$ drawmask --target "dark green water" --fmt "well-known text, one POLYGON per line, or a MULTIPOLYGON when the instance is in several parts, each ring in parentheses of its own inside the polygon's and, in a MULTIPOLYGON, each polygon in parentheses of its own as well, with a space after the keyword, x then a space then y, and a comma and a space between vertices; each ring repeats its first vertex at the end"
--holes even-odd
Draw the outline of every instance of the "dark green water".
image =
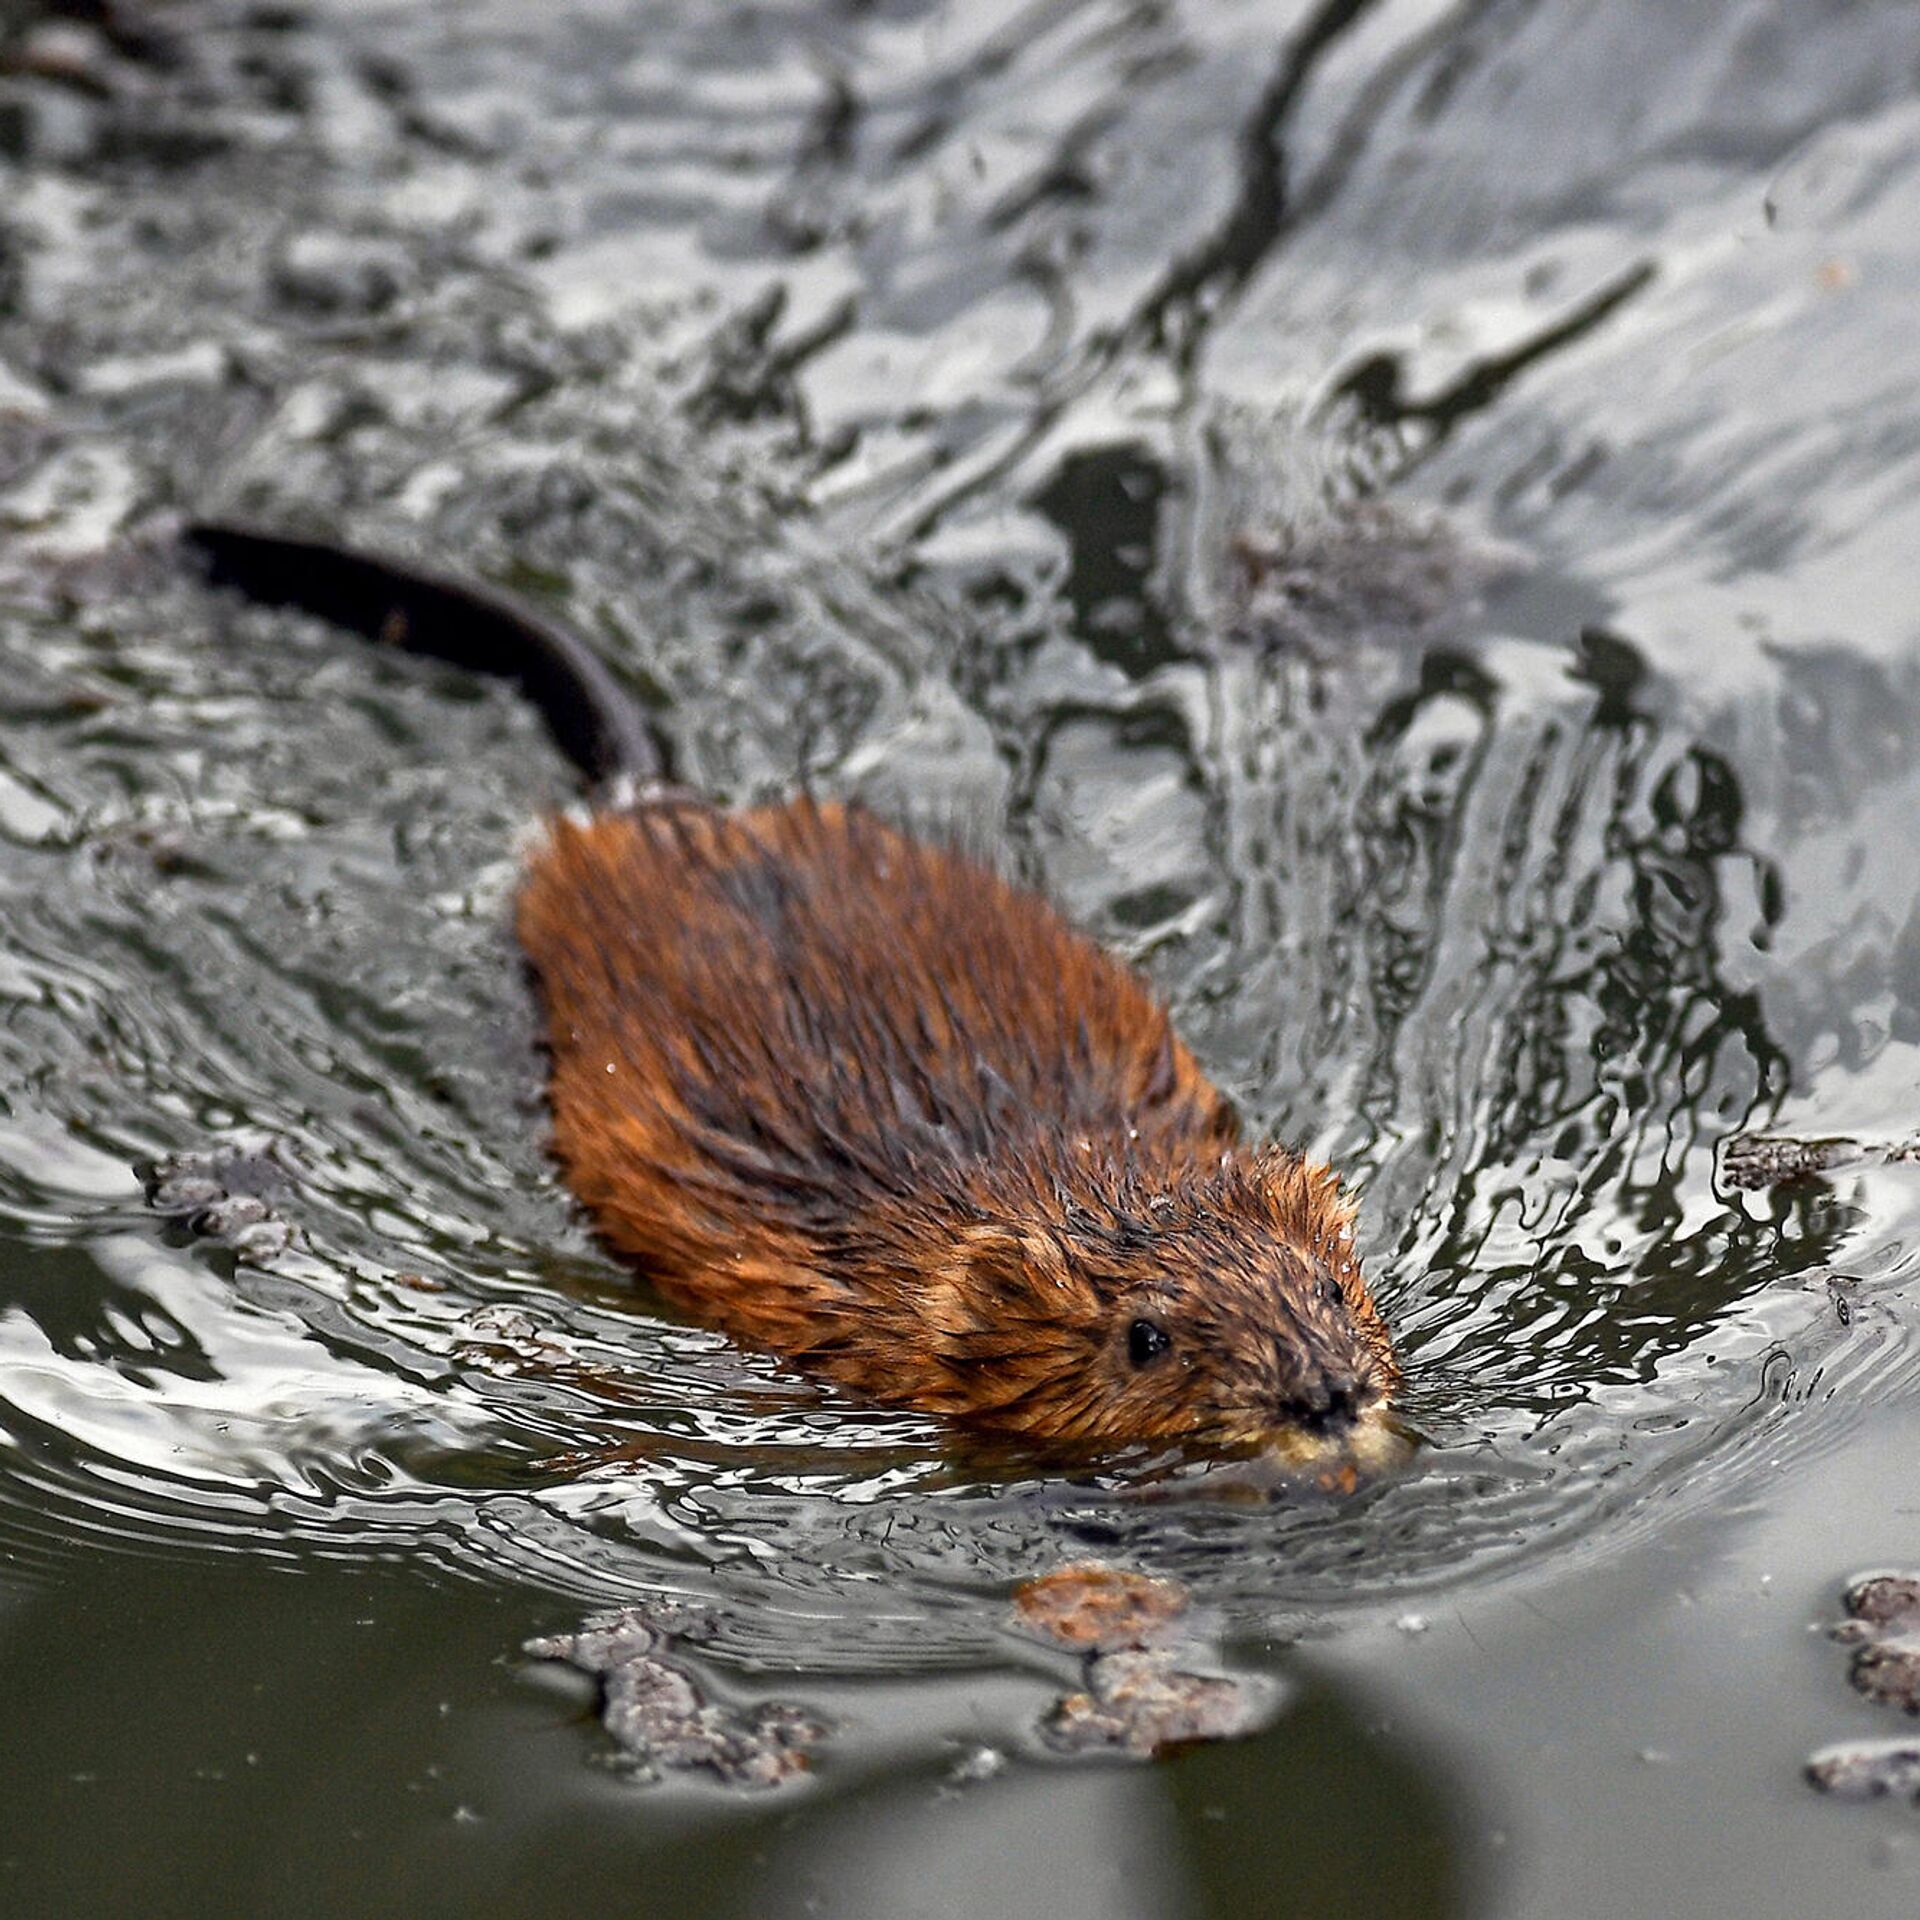
POLYGON ((1879 1726, 1817 1634, 1848 1573, 1920 1559, 1920 1185, 1899 1166, 1760 1197, 1716 1180, 1719 1144, 1747 1125, 1903 1137, 1920 1107, 1920 23, 1907 5, 1347 4, 341 5, 172 6, 27 44, 39 70, 0 82, 0 1901, 10 1913, 1286 1914, 1909 1914, 1920 1897, 1920 1815, 1818 1801, 1797 1778, 1810 1748, 1879 1726), (531 1018, 504 924, 520 838, 568 781, 514 700, 202 591, 166 543, 181 510, 242 510, 416 550, 550 598, 655 698, 686 776, 732 799, 815 785, 983 839, 1149 971, 1253 1124, 1330 1156, 1364 1185, 1368 1268, 1401 1336, 1427 1450, 1413 1471, 1350 1502, 1261 1505, 969 1476, 918 1420, 851 1409, 639 1301, 570 1212, 545 1161, 531 1018), (1285 1704, 1263 1735, 1146 1769, 1047 1758, 1033 1727, 1066 1675, 1007 1630, 1012 1584, 1087 1552, 1183 1579, 1285 1704), (597 1607, 664 1593, 710 1602, 721 1630, 693 1661, 717 1697, 796 1696, 841 1723, 811 1782, 765 1799, 613 1778, 581 1696, 516 1653, 597 1607), (288 1247, 251 1257, 173 1229, 144 1204, 136 1164, 272 1150, 288 1247))

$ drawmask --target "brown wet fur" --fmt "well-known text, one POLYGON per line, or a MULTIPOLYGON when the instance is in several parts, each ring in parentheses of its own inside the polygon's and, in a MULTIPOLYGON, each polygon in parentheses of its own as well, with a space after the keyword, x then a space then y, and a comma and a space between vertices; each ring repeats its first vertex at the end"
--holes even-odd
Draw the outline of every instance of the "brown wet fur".
POLYGON ((1282 1149, 1238 1146, 1236 1120, 1134 973, 1069 927, 1049 904, 962 855, 905 836, 856 808, 801 800, 732 815, 688 799, 555 823, 527 872, 517 920, 548 1009, 555 1144, 566 1175, 605 1235, 672 1304, 870 1400, 903 1405, 1056 1450, 1280 1448, 1306 1460, 1368 1450, 1399 1372, 1352 1250, 1350 1209, 1331 1172, 1282 1149), (1162 1331, 1166 1348, 1136 1363, 1134 1321, 1162 1331))

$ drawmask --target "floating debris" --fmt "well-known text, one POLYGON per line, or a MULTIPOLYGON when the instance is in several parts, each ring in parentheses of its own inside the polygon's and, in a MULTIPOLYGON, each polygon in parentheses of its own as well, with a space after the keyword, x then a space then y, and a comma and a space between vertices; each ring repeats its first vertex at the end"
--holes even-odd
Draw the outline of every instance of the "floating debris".
POLYGON ((704 1638, 711 1626, 698 1611, 670 1603, 664 1608, 631 1607, 586 1623, 578 1632, 527 1641, 524 1651, 536 1658, 566 1663, 594 1677, 600 1685, 600 1720, 619 1748, 626 1771, 639 1781, 655 1782, 672 1772, 708 1771, 727 1787, 772 1789, 810 1768, 812 1748, 829 1735, 830 1724, 805 1708, 783 1701, 739 1709, 710 1702, 688 1670, 663 1656, 676 1639, 704 1638))
POLYGON ((1188 1594, 1179 1584, 1094 1563, 1071 1564, 1022 1584, 1013 1594, 1017 1617, 1023 1626, 1066 1647, 1104 1651, 1145 1646, 1164 1638, 1188 1608, 1188 1594))
POLYGON ((1840 1798, 1858 1800, 1895 1796, 1910 1797, 1920 1805, 1920 1741, 1898 1739, 1839 1743, 1819 1750, 1807 1761, 1806 1776, 1817 1789, 1840 1798))
POLYGON ((1268 650, 1295 649, 1321 657, 1387 633, 1415 637, 1478 605, 1488 587, 1517 570, 1516 553, 1463 541, 1450 524, 1434 516, 1416 516, 1373 499, 1302 514, 1279 506, 1270 516, 1250 501, 1250 519, 1228 543, 1229 590, 1237 607, 1231 630, 1268 650))
POLYGON ((235 1150, 224 1153, 174 1155, 136 1168, 149 1207, 193 1237, 214 1240, 255 1261, 264 1261, 287 1248, 293 1233, 272 1204, 292 1187, 292 1173, 271 1147, 263 1150, 235 1150))
MULTIPOLYGON (((1855 1649, 1849 1669, 1850 1684, 1869 1700, 1920 1716, 1920 1573, 1891 1572, 1857 1576, 1842 1596, 1847 1618, 1831 1629, 1831 1638, 1855 1649)), ((1849 1800, 1904 1795, 1920 1804, 1920 1741, 1908 1739, 1838 1743, 1814 1753, 1806 1767, 1807 1778, 1818 1789, 1849 1800)))
POLYGON ((1855 1581, 1843 1597, 1848 1619, 1833 1630, 1833 1638, 1856 1648, 1848 1675, 1855 1689, 1867 1697, 1911 1714, 1920 1714, 1920 1574, 1894 1573, 1865 1576, 1855 1581))
POLYGON ((1888 1629, 1902 1633, 1920 1633, 1920 1575, 1895 1573, 1863 1576, 1850 1587, 1842 1600, 1850 1620, 1836 1631, 1836 1638, 1857 1639, 1873 1629, 1888 1629))
POLYGON ((1184 1629, 1190 1599, 1179 1584, 1094 1563, 1080 1563, 1058 1569, 1018 1587, 1014 1595, 1015 1617, 1023 1628, 1064 1647, 1085 1651, 1082 1689, 1063 1696, 1041 1720, 1040 1736, 1053 1750, 1074 1755, 1104 1750, 1147 1759, 1186 1745, 1240 1737, 1258 1729, 1271 1716, 1270 1690, 1244 1679, 1189 1670, 1179 1659, 1203 1652, 1184 1629))
POLYGON ((1107 1749, 1147 1759, 1187 1745, 1237 1738, 1257 1730, 1266 1720, 1265 1704, 1243 1680, 1196 1674, 1177 1667, 1167 1649, 1143 1649, 1092 1654, 1086 1664, 1086 1688, 1063 1697, 1042 1721, 1041 1734, 1050 1746, 1068 1754, 1107 1749))
POLYGON ((1719 1176, 1724 1187, 1739 1191, 1760 1191, 1817 1178, 1846 1167, 1896 1164, 1920 1159, 1920 1141, 1864 1141, 1844 1136, 1812 1137, 1755 1134, 1730 1136, 1720 1149, 1719 1176))

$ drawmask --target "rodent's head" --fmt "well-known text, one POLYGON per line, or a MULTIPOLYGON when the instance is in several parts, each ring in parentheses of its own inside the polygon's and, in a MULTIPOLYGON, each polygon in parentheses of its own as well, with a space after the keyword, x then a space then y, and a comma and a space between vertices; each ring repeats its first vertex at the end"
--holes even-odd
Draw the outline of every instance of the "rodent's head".
POLYGON ((1280 1151, 1229 1154, 1210 1170, 1153 1184, 1132 1175, 1110 1187, 1093 1177, 1086 1197, 1061 1194, 1040 1218, 993 1220, 968 1228, 928 1299, 937 1349, 953 1384, 954 1410, 981 1424, 1047 1445, 1106 1451, 1141 1445, 1221 1453, 1271 1452, 1293 1466, 1383 1465, 1405 1452, 1384 1414, 1399 1377, 1387 1329, 1364 1284, 1352 1246, 1350 1210, 1332 1173, 1280 1151))

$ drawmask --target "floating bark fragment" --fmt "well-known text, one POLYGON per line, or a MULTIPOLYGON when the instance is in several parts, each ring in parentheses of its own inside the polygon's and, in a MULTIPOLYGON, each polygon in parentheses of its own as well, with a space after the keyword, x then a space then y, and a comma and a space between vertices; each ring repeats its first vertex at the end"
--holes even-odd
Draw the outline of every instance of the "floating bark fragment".
POLYGON ((274 1204, 293 1187, 293 1175, 273 1145, 264 1149, 173 1155, 135 1168, 150 1208, 190 1236, 216 1241, 255 1261, 263 1262, 287 1248, 293 1234, 274 1204))
POLYGON ((1910 1740, 1844 1742, 1819 1750, 1810 1758, 1806 1770, 1809 1781, 1821 1791, 1853 1801, 1892 1796, 1910 1797, 1920 1805, 1920 1742, 1910 1740))
POLYGON ((1188 1607, 1188 1594, 1176 1583, 1093 1563, 1076 1563, 1026 1582, 1015 1590, 1014 1603, 1021 1625, 1064 1646, 1102 1651, 1145 1646, 1165 1637, 1188 1607))
POLYGON ((709 1772, 727 1787, 770 1789, 810 1769, 812 1750, 831 1730, 826 1721, 797 1704, 775 1701, 742 1710, 708 1701, 692 1674, 664 1655, 676 1637, 698 1639, 702 1622, 697 1613, 682 1609, 652 1612, 635 1606, 587 1623, 578 1632, 529 1640, 524 1650, 535 1658, 564 1662, 596 1678, 600 1691, 600 1718, 634 1778, 652 1783, 671 1773, 709 1772))
POLYGON ((1186 1621, 1190 1597, 1180 1584, 1094 1563, 1076 1563, 1025 1583, 1014 1594, 1015 1618, 1024 1629, 1062 1646, 1084 1651, 1081 1689, 1063 1696, 1040 1722, 1041 1739, 1061 1753, 1111 1752, 1146 1759, 1191 1744, 1241 1737, 1263 1725, 1271 1706, 1267 1690, 1243 1679, 1188 1670, 1181 1658, 1204 1657, 1186 1621))
MULTIPOLYGON (((1859 1576, 1842 1595, 1846 1618, 1831 1630, 1831 1638, 1855 1649, 1849 1668, 1850 1684, 1868 1699, 1920 1716, 1920 1573, 1890 1572, 1859 1576)), ((1902 1739, 1840 1743, 1817 1751, 1807 1763, 1806 1776, 1817 1789, 1849 1800, 1902 1795, 1920 1804, 1920 1740, 1902 1739)))
POLYGON ((1855 1689, 1870 1699, 1895 1707, 1910 1714, 1920 1714, 1920 1640, 1909 1639, 1902 1641, 1881 1641, 1862 1647, 1854 1657, 1849 1676, 1855 1689))
POLYGON ((1835 1631, 1839 1636, 1854 1637, 1863 1631, 1878 1629, 1920 1634, 1920 1575, 1897 1573, 1865 1576, 1853 1583, 1842 1600, 1849 1617, 1849 1624, 1835 1631))
POLYGON ((1851 1585, 1842 1599, 1848 1618, 1833 1630, 1833 1638, 1856 1648, 1848 1675, 1855 1689, 1868 1698, 1911 1714, 1920 1714, 1920 1575, 1898 1572, 1863 1576, 1851 1585))
POLYGON ((1846 1167, 1896 1164, 1920 1159, 1920 1139, 1894 1142, 1862 1140, 1844 1136, 1802 1137, 1784 1134, 1758 1134, 1732 1136, 1721 1146, 1719 1170, 1722 1185, 1737 1191, 1760 1191, 1817 1178, 1846 1167))
POLYGON ((1064 1696, 1042 1721, 1041 1733, 1047 1744, 1067 1754, 1106 1749, 1146 1759, 1192 1744, 1238 1738, 1256 1730, 1264 1721, 1263 1703, 1240 1679, 1191 1673, 1176 1666, 1171 1651, 1161 1648, 1095 1653, 1086 1661, 1084 1690, 1064 1696))
POLYGON ((1488 587, 1517 571, 1514 552, 1467 544, 1444 519, 1411 515, 1373 500, 1301 517, 1255 518, 1228 542, 1229 589, 1237 606, 1232 632, 1270 651, 1288 649, 1318 656, 1390 633, 1411 639, 1477 605, 1488 587))

